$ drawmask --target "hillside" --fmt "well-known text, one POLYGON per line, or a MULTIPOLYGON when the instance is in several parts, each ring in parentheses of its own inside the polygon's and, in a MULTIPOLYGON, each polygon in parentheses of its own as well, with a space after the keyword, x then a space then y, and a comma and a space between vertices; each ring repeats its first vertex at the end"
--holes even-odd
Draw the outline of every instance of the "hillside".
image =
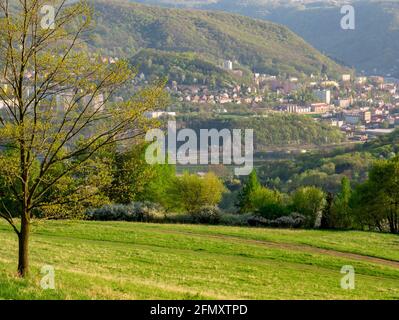
POLYGON ((313 145, 322 145, 340 143, 346 140, 345 136, 338 129, 319 122, 315 122, 312 118, 300 115, 290 114, 270 114, 266 117, 220 117, 209 119, 203 119, 190 116, 185 122, 185 126, 192 128, 198 132, 202 129, 210 129, 215 128, 219 130, 226 128, 233 130, 234 128, 249 129, 254 129, 254 147, 256 152, 267 151, 274 147, 297 147, 313 145))
POLYGON ((354 145, 346 147, 336 148, 332 150, 321 150, 297 157, 294 162, 290 158, 268 162, 259 163, 259 172, 263 181, 273 182, 276 178, 278 181, 277 187, 285 191, 291 191, 300 186, 307 185, 315 185, 333 193, 339 192, 342 178, 346 176, 350 178, 354 185, 363 182, 367 179, 369 169, 376 160, 381 159, 389 159, 399 154, 399 129, 391 134, 380 137, 365 144, 354 145))
POLYGON ((204 58, 200 55, 192 52, 176 52, 153 49, 142 49, 130 59, 132 65, 136 66, 140 72, 149 75, 153 78, 162 78, 167 75, 169 82, 176 81, 182 84, 194 84, 196 83, 206 85, 211 88, 231 86, 236 83, 245 83, 250 84, 252 79, 250 71, 244 68, 240 68, 243 72, 243 76, 238 76, 231 73, 218 66, 213 62, 204 58))
POLYGON ((242 299, 399 299, 399 257, 397 247, 397 236, 393 235, 362 232, 317 231, 243 228, 211 226, 165 225, 113 222, 55 221, 35 222, 32 228, 31 275, 25 281, 14 276, 17 253, 16 236, 6 222, 0 221, 0 299, 181 299, 223 299, 227 300, 242 299), (343 290, 339 284, 343 276, 340 272, 343 265, 352 265, 356 271, 356 290, 343 290), (55 268, 55 290, 43 290, 40 286, 40 270, 46 264, 55 268))
POLYGON ((167 52, 178 53, 195 53, 197 57, 218 66, 226 59, 234 61, 236 67, 272 74, 287 74, 291 75, 318 74, 325 68, 331 74, 343 71, 343 68, 324 56, 287 28, 273 23, 252 19, 242 16, 223 13, 192 10, 169 9, 117 1, 101 1, 94 1, 97 24, 94 31, 91 35, 90 44, 94 49, 104 49, 111 54, 122 55, 130 57, 145 49, 155 49, 167 52))
POLYGON ((342 30, 339 26, 341 17, 340 10, 340 5, 327 5, 314 7, 308 6, 304 8, 278 8, 266 14, 262 14, 262 18, 268 19, 287 26, 320 50, 346 64, 368 74, 381 74, 399 77, 399 63, 396 53, 399 49, 399 3, 392 1, 382 1, 363 0, 351 2, 355 9, 356 19, 356 30, 342 30))
POLYGON ((238 13, 252 17, 269 20, 285 25, 302 37, 320 51, 337 60, 360 71, 364 71, 369 74, 390 74, 399 78, 399 62, 395 53, 399 51, 399 2, 390 0, 371 0, 329 1, 309 0, 301 2, 290 0, 221 0, 198 2, 200 1, 152 0, 140 0, 140 2, 160 4, 174 6, 195 7, 210 10, 221 10, 238 13), (349 2, 354 6, 356 15, 356 30, 345 31, 340 28, 340 22, 341 18, 340 9, 343 4, 349 2))
POLYGON ((366 151, 373 153, 376 157, 384 156, 382 157, 388 157, 390 153, 399 153, 399 130, 395 130, 393 133, 379 137, 378 139, 371 141, 360 148, 363 150, 366 151))

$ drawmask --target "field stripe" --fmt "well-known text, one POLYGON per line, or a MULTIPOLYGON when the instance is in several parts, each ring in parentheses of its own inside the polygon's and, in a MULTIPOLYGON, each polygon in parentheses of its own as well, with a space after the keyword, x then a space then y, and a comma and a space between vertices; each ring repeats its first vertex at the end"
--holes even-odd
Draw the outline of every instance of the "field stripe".
POLYGON ((190 231, 171 231, 162 229, 157 231, 160 233, 169 234, 180 234, 190 236, 194 236, 202 238, 210 238, 224 240, 228 240, 234 242, 245 243, 269 247, 279 249, 285 249, 310 253, 323 254, 343 258, 373 263, 391 267, 399 269, 399 262, 392 260, 353 253, 321 248, 309 245, 303 244, 296 244, 279 242, 279 243, 270 241, 251 239, 241 237, 237 236, 225 235, 220 235, 205 233, 198 233, 190 231))

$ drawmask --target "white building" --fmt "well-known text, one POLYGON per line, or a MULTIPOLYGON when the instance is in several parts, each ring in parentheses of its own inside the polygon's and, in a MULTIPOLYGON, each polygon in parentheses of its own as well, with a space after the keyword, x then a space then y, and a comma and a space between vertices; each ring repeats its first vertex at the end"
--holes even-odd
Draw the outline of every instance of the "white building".
POLYGON ((321 100, 318 102, 322 102, 327 104, 331 104, 331 91, 329 90, 316 90, 314 91, 313 92, 314 96, 319 100, 321 100))
POLYGON ((227 70, 232 71, 233 69, 233 62, 230 60, 225 60, 223 63, 223 68, 227 70))
POLYGON ((169 116, 174 117, 176 116, 176 112, 157 111, 156 111, 152 111, 154 112, 146 112, 145 115, 147 118, 152 119, 157 119, 165 116, 169 116))
POLYGON ((343 74, 342 77, 342 81, 346 82, 351 81, 351 75, 349 74, 343 74))
POLYGON ((330 121, 330 125, 332 126, 341 128, 344 124, 344 121, 342 120, 335 119, 331 119, 330 121))
POLYGON ((345 108, 343 109, 350 107, 350 106, 352 103, 352 99, 339 99, 336 101, 336 105, 341 108, 345 108))
POLYGON ((290 113, 310 113, 311 111, 311 107, 307 106, 289 105, 283 107, 283 111, 290 113))
POLYGON ((367 77, 361 76, 356 78, 356 83, 361 85, 362 84, 368 83, 367 82, 367 77))

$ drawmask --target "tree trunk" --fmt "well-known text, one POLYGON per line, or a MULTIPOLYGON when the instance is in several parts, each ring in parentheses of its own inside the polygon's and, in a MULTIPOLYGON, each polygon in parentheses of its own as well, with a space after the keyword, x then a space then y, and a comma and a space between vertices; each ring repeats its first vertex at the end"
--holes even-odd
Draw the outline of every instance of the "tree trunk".
POLYGON ((24 277, 28 274, 29 268, 29 237, 30 229, 28 217, 24 213, 21 218, 21 229, 20 233, 18 237, 19 243, 19 256, 18 269, 18 273, 20 277, 24 277))

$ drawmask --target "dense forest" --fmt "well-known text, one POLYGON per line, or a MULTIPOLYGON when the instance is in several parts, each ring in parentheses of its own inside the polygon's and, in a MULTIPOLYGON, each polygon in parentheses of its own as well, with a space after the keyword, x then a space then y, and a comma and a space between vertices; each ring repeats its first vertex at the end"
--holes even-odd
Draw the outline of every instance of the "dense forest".
POLYGON ((225 59, 229 59, 244 67, 261 73, 298 75, 309 74, 320 74, 322 70, 330 74, 336 74, 344 71, 343 68, 310 46, 302 39, 285 27, 272 23, 226 13, 191 10, 168 9, 118 1, 93 1, 96 14, 96 26, 89 38, 89 44, 94 49, 100 49, 112 55, 130 57, 136 54, 142 49, 148 48, 177 53, 188 52, 193 52, 216 65, 225 59))
POLYGON ((146 79, 150 81, 159 78, 164 78, 167 74, 167 79, 170 83, 174 81, 180 84, 192 85, 193 84, 205 85, 211 88, 232 86, 238 83, 250 83, 251 79, 249 70, 242 69, 244 77, 236 76, 212 62, 195 53, 186 52, 182 53, 174 52, 169 52, 153 49, 143 49, 131 58, 131 64, 137 67, 139 72, 150 76, 146 79))
POLYGON ((306 145, 321 145, 339 143, 345 141, 345 136, 337 129, 306 116, 290 114, 266 114, 268 115, 253 117, 242 117, 238 116, 209 118, 186 116, 180 117, 185 126, 195 130, 215 128, 219 130, 226 128, 231 130, 234 129, 254 129, 254 147, 256 152, 267 151, 274 147, 283 146, 287 147, 294 146, 298 147, 306 145))
POLYGON ((399 67, 396 53, 399 49, 398 35, 399 15, 399 2, 390 0, 353 0, 349 1, 335 0, 313 0, 303 1, 287 0, 283 1, 275 0, 254 0, 248 1, 232 0, 197 1, 185 0, 138 0, 138 2, 157 4, 176 7, 195 8, 210 10, 220 10, 240 14, 259 19, 263 19, 284 25, 294 32, 299 35, 316 48, 335 60, 369 74, 389 74, 399 78, 399 67), (340 22, 343 16, 340 11, 342 6, 349 3, 353 5, 356 15, 355 30, 343 30, 340 26, 340 22))
POLYGON ((265 162, 258 167, 258 171, 261 181, 266 184, 284 191, 289 191, 301 186, 317 186, 329 192, 337 192, 340 187, 342 178, 347 177, 350 179, 353 185, 364 182, 368 176, 368 172, 374 162, 380 159, 390 159, 395 157, 399 151, 399 129, 392 134, 378 138, 363 145, 359 145, 348 148, 337 148, 330 151, 317 151, 313 153, 298 156, 294 158, 282 159, 265 162))

